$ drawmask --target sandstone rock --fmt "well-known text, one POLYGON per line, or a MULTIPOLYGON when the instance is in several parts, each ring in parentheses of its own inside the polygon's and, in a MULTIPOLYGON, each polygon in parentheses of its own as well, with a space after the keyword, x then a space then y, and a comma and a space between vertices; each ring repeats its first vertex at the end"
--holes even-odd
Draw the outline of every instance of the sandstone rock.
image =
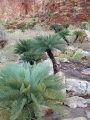
POLYGON ((90 68, 86 68, 88 69, 84 69, 81 73, 85 75, 89 75, 90 77, 90 68))
POLYGON ((77 118, 72 118, 62 119, 65 120, 87 120, 87 119, 83 117, 79 117, 77 118))
POLYGON ((86 111, 87 118, 90 118, 90 111, 86 110, 85 113, 86 111))
POLYGON ((57 50, 53 51, 54 58, 55 57, 60 57, 61 51, 60 50, 57 50))
POLYGON ((68 97, 69 103, 70 104, 68 104, 70 108, 85 107, 87 107, 87 102, 84 98, 76 96, 74 96, 69 98, 68 97))
POLYGON ((67 78, 66 81, 67 86, 68 84, 68 88, 66 88, 68 95, 71 96, 77 95, 80 96, 86 96, 86 95, 90 96, 90 83, 86 81, 81 80, 79 79, 67 78))
POLYGON ((42 62, 45 63, 49 65, 51 69, 50 73, 49 74, 49 75, 53 75, 54 74, 52 61, 49 59, 46 60, 42 62))

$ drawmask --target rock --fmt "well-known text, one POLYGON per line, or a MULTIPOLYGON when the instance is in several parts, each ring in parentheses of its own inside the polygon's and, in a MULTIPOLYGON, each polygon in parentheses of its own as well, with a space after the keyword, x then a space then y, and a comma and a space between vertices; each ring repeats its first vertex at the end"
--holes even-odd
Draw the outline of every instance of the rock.
POLYGON ((85 113, 86 111, 87 118, 90 118, 90 111, 86 110, 85 113))
POLYGON ((77 118, 72 118, 62 119, 65 120, 87 120, 87 119, 83 117, 79 117, 77 118))
POLYGON ((84 69, 83 71, 81 71, 82 74, 90 76, 90 68, 86 68, 88 69, 84 69))
MULTIPOLYGON (((65 75, 62 71, 58 71, 60 72, 56 73, 57 77, 58 75, 60 79, 60 83, 65 84, 66 82, 65 81, 66 77, 65 79, 65 75)), ((62 92, 66 95, 66 88, 64 88, 63 90, 62 88, 62 92)))
POLYGON ((65 75, 62 71, 58 71, 60 72, 56 73, 57 76, 59 76, 61 83, 65 84, 65 75))
POLYGON ((89 103, 90 105, 90 99, 86 99, 88 105, 89 103))
POLYGON ((40 117, 42 117, 46 115, 48 115, 54 112, 53 111, 52 109, 48 107, 43 105, 44 106, 41 106, 39 113, 38 113, 40 117))
POLYGON ((55 57, 60 57, 61 51, 60 50, 57 50, 53 51, 54 58, 55 57))
POLYGON ((51 70, 49 74, 49 75, 53 75, 54 74, 52 61, 49 59, 46 60, 42 62, 48 64, 51 68, 51 70))
POLYGON ((67 52, 71 52, 70 51, 74 52, 79 48, 77 47, 76 47, 72 45, 70 46, 66 46, 66 48, 65 48, 67 52))
POLYGON ((75 96, 68 98, 69 102, 68 106, 71 108, 83 107, 87 107, 87 102, 84 98, 76 96, 75 96))
POLYGON ((82 96, 86 96, 86 95, 90 96, 90 82, 85 81, 78 79, 71 78, 67 78, 66 81, 67 86, 68 84, 68 88, 66 88, 66 90, 69 96, 74 96, 75 95, 82 96))
POLYGON ((66 58, 62 58, 61 61, 64 62, 68 62, 70 61, 66 58))

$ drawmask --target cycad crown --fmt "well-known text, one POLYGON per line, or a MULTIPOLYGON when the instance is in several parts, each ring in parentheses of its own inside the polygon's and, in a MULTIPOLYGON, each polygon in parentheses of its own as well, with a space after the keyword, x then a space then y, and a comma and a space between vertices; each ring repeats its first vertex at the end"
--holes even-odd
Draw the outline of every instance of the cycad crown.
POLYGON ((55 35, 43 36, 38 36, 34 38, 32 45, 34 50, 38 51, 39 52, 46 52, 46 50, 51 49, 49 50, 53 50, 57 49, 62 50, 64 46, 63 47, 64 43, 64 40, 63 42, 58 34, 53 34, 55 35))
POLYGON ((30 51, 31 47, 31 40, 29 39, 23 39, 21 40, 16 44, 15 49, 15 53, 19 54, 23 54, 22 53, 30 51))
POLYGON ((62 109, 58 104, 57 106, 57 102, 65 102, 66 100, 61 90, 65 87, 64 85, 60 84, 60 82, 59 78, 55 75, 54 75, 47 77, 50 70, 50 68, 46 65, 42 63, 36 65, 35 63, 32 69, 29 63, 25 63, 22 67, 18 65, 13 63, 8 63, 10 64, 5 64, 4 66, 0 68, 0 117, 7 117, 3 120, 16 120, 20 115, 22 120, 31 120, 36 117, 40 120, 39 118, 38 118, 42 111, 40 111, 42 107, 42 105, 46 105, 50 107, 54 110, 60 113, 62 113, 62 109), (7 113, 9 114, 6 114, 7 113), (5 115, 7 116, 4 116, 5 115))

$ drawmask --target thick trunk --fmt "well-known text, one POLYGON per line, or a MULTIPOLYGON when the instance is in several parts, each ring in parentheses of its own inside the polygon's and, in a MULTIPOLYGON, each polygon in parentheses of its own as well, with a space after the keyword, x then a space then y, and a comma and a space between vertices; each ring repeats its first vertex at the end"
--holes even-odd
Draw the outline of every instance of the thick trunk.
POLYGON ((69 43, 67 39, 65 38, 67 37, 63 37, 63 38, 67 43, 68 46, 69 44, 69 43))
POLYGON ((55 75, 58 71, 58 69, 56 61, 53 55, 53 54, 50 49, 47 49, 46 51, 48 55, 52 61, 53 65, 54 73, 55 75))
POLYGON ((75 43, 78 38, 78 35, 77 35, 74 41, 75 43))

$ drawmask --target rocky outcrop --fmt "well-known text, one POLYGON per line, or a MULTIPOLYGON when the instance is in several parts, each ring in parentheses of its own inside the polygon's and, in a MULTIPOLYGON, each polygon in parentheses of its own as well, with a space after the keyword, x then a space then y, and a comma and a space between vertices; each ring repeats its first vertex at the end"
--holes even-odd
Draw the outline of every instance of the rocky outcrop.
POLYGON ((90 19, 90 0, 55 0, 57 1, 53 0, 0 0, 0 17, 2 17, 4 21, 9 21, 13 18, 16 18, 21 16, 25 16, 27 14, 32 14, 30 13, 36 14, 34 13, 38 14, 39 17, 43 17, 46 18, 45 15, 47 16, 48 13, 52 14, 50 15, 52 16, 48 18, 47 21, 48 24, 55 23, 59 23, 63 24, 67 23, 79 25, 81 23, 79 22, 88 21, 86 20, 90 19))

